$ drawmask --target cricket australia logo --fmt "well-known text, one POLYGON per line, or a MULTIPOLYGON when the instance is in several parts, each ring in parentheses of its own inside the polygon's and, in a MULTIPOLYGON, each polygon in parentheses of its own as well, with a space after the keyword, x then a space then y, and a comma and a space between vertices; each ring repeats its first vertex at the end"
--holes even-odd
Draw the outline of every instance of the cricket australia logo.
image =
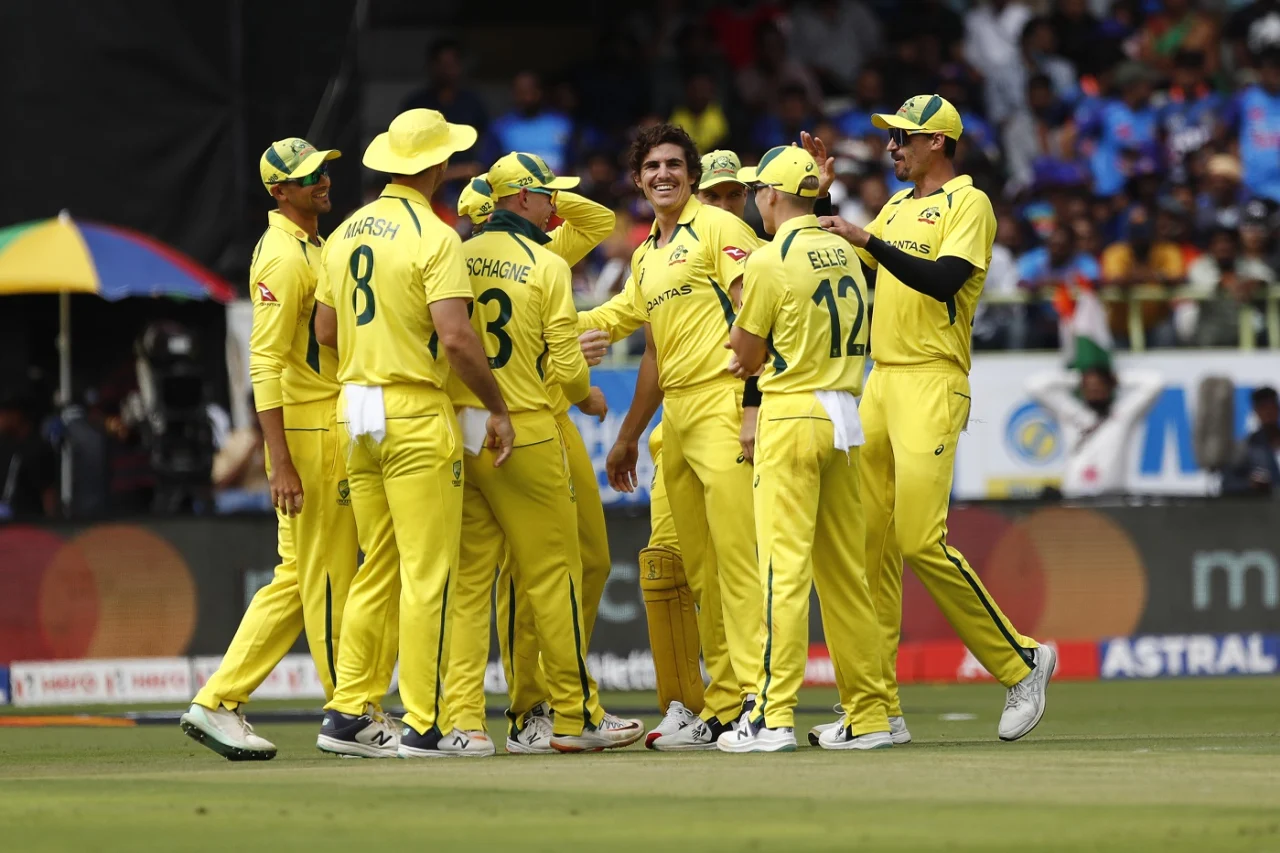
POLYGON ((337 486, 338 498, 337 503, 341 506, 350 506, 351 503, 349 495, 350 495, 349 483, 347 479, 342 479, 337 486))
POLYGON ((918 222, 932 225, 936 225, 940 217, 940 209, 935 206, 927 208, 918 215, 918 222))
POLYGON ((671 254, 669 262, 669 266, 687 262, 688 249, 681 243, 671 254))
POLYGON ((453 462, 452 467, 453 480, 451 484, 455 487, 461 487, 462 464, 460 460, 453 462))

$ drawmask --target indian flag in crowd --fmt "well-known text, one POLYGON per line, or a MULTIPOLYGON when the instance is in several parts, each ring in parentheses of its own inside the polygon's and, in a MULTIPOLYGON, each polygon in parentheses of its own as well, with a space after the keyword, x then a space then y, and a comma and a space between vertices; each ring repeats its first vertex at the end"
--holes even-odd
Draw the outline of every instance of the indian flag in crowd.
POLYGON ((1114 346, 1109 326, 1107 312, 1092 283, 1080 277, 1075 284, 1075 295, 1065 283, 1059 285, 1054 301, 1060 317, 1060 336, 1063 350, 1068 366, 1082 370, 1097 367, 1110 367, 1112 350, 1114 346))

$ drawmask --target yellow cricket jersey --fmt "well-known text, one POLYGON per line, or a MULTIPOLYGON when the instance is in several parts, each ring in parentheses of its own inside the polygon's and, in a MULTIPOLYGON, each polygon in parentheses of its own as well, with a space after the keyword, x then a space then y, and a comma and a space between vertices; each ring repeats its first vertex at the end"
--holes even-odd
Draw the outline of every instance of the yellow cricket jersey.
MULTIPOLYGON (((933 260, 948 256, 962 258, 973 265, 973 271, 958 293, 945 304, 909 288, 884 269, 877 272, 874 315, 871 332, 872 355, 875 362, 891 365, 916 365, 941 360, 952 361, 968 373, 971 363, 971 328, 991 257, 997 223, 988 195, 973 187, 970 176, 958 176, 928 196, 914 199, 911 188, 894 195, 865 230, 906 253, 933 260)), ((864 262, 874 269, 877 262, 863 250, 858 250, 864 262)))
POLYGON ((439 220, 419 191, 390 183, 378 198, 356 211, 334 231, 325 247, 316 299, 336 309, 338 320, 339 381, 368 385, 418 383, 443 389, 450 371, 446 357, 441 353, 428 305, 449 298, 473 299, 457 232, 439 220))
POLYGON ((770 351, 758 385, 763 393, 786 393, 831 390, 860 394, 864 375, 869 323, 865 297, 866 287, 859 260, 851 245, 842 238, 824 231, 813 214, 788 220, 778 230, 772 242, 756 250, 748 260, 744 277, 743 303, 735 324, 749 333, 768 340, 770 351))
MULTIPOLYGON (((590 390, 589 370, 577 337, 569 263, 546 248, 550 238, 530 222, 501 208, 495 212, 483 232, 464 243, 463 252, 475 300, 472 322, 483 342, 491 368, 511 413, 552 409, 548 382, 560 384, 569 400, 581 401, 590 390)), ((459 380, 450 382, 450 393, 455 405, 483 408, 476 396, 459 380)))
POLYGON ((634 308, 651 326, 657 350, 659 381, 664 392, 678 391, 726 378, 727 351, 723 348, 736 315, 730 296, 731 285, 742 276, 747 256, 761 243, 750 227, 727 211, 701 204, 696 198, 690 198, 667 245, 659 247, 656 222, 644 243, 633 254, 630 272, 635 283, 634 308))
POLYGON ((250 285, 253 308, 253 322, 250 343, 250 370, 256 410, 261 411, 336 397, 338 393, 336 350, 318 344, 314 331, 315 294, 322 247, 309 242, 307 233, 278 211, 268 213, 268 226, 254 249, 250 270, 250 285))

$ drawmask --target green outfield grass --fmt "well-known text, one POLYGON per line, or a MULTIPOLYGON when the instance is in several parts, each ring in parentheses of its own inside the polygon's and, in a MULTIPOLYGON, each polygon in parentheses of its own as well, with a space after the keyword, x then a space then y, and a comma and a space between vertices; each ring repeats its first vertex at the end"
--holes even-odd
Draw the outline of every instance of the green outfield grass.
MULTIPOLYGON (((175 724, 117 729, 0 729, 0 849, 18 851, 189 851, 630 850, 665 853, 687 850, 842 851, 1280 851, 1280 679, 1242 678, 1054 684, 1045 721, 1027 741, 1003 745, 994 734, 1004 694, 993 686, 919 687, 903 690, 914 744, 870 753, 830 753, 807 747, 779 756, 658 755, 637 747, 611 754, 426 762, 340 760, 314 750, 317 723, 263 724, 258 730, 280 746, 280 757, 268 763, 230 764, 184 737, 175 724)), ((613 707, 648 705, 652 697, 628 694, 605 697, 613 707)), ((801 706, 818 709, 833 700, 829 691, 805 691, 801 706)), ((828 721, 830 714, 806 714, 797 727, 828 721)))

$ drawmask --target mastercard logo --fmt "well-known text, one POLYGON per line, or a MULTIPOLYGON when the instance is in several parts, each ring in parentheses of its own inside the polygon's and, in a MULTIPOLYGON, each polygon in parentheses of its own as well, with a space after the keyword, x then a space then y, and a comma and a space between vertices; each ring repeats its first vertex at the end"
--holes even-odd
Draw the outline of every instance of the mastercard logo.
MULTIPOLYGON (((1133 635, 1147 605, 1147 575, 1140 553, 1128 534, 1114 521, 1097 512, 1080 509, 1049 508, 1015 519, 981 507, 955 508, 948 518, 947 545, 952 552, 962 553, 990 595, 1017 630, 1026 635, 1084 640, 1133 635)), ((956 634, 913 571, 904 572, 902 640, 953 640, 956 634)))
POLYGON ((184 654, 194 633, 197 616, 197 591, 186 561, 170 542, 143 528, 128 525, 95 525, 68 539, 41 527, 15 526, 0 529, 0 662, 81 658, 173 656, 184 654))

